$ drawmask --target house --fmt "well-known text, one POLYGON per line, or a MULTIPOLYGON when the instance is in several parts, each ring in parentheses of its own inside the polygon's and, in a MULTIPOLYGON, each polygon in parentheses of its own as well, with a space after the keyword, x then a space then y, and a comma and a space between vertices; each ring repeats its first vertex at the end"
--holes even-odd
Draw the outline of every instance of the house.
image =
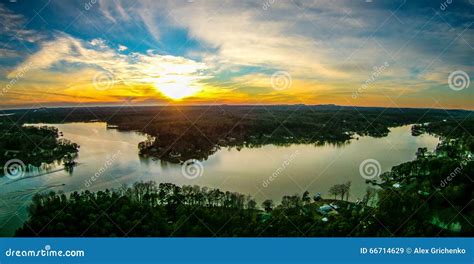
POLYGON ((13 154, 14 157, 21 152, 18 150, 7 150, 4 152, 4 156, 10 156, 8 155, 13 154))
POLYGON ((331 214, 338 214, 336 210, 340 208, 336 205, 332 204, 324 204, 324 205, 319 207, 318 211, 322 214, 324 215, 331 214))
POLYGON ((181 156, 181 154, 177 152, 170 152, 169 155, 171 158, 180 158, 181 156))
POLYGON ((400 183, 396 183, 391 186, 398 189, 399 188, 401 188, 401 184, 400 183))

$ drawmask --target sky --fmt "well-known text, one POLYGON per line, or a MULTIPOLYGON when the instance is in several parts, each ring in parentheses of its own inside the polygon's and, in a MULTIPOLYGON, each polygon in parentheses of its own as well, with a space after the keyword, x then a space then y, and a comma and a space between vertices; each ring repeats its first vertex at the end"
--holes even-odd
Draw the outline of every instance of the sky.
POLYGON ((352 0, 347 1, 299 0, 214 1, 210 0, 161 1, 95 0, 0 0, 0 108, 108 105, 234 104, 330 104, 364 106, 443 108, 456 109, 474 109, 474 88, 470 81, 474 73, 474 33, 472 24, 474 16, 474 0, 443 0, 410 1, 352 0))

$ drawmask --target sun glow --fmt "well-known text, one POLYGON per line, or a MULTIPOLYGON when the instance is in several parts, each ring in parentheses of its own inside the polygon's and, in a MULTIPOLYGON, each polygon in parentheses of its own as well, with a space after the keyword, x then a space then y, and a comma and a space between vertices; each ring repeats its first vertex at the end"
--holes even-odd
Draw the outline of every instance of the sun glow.
POLYGON ((173 100, 180 100, 184 98, 189 97, 197 93, 201 90, 199 87, 193 86, 188 83, 156 83, 155 86, 159 92, 160 92, 165 96, 172 99, 173 100))

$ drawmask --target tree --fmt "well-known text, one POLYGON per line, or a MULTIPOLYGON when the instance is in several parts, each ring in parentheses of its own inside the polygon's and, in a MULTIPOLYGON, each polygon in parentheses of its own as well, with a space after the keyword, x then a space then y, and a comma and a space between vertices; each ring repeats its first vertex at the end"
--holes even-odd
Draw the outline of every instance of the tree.
POLYGON ((254 210, 255 209, 257 204, 255 200, 251 199, 249 201, 248 199, 247 205, 247 209, 252 210, 254 210))
POLYGON ((318 193, 317 194, 313 196, 313 200, 316 202, 321 200, 321 195, 322 194, 318 193))
POLYGON ((370 206, 370 203, 375 196, 376 192, 375 189, 371 188, 372 187, 368 187, 367 186, 366 193, 363 198, 362 203, 365 206, 370 206))
POLYGON ((418 159, 424 158, 426 154, 428 151, 426 147, 422 147, 424 148, 418 148, 417 152, 416 153, 417 160, 418 159))
POLYGON ((336 185, 338 184, 334 185, 331 188, 330 186, 329 193, 330 195, 334 195, 334 199, 336 199, 336 196, 339 195, 340 191, 340 185, 336 185))
POLYGON ((334 200, 339 195, 341 196, 341 200, 344 200, 345 197, 347 201, 350 193, 350 189, 351 183, 349 180, 347 183, 343 184, 337 184, 332 186, 329 190, 329 194, 334 195, 334 200))
POLYGON ((346 201, 348 201, 350 192, 351 182, 352 181, 348 181, 345 185, 344 183, 344 189, 346 196, 346 201))
POLYGON ((309 204, 311 200, 310 196, 308 191, 306 191, 303 193, 302 200, 305 204, 309 204))
POLYGON ((273 210, 274 204, 272 200, 269 199, 265 200, 262 204, 262 206, 266 212, 269 212, 273 210))

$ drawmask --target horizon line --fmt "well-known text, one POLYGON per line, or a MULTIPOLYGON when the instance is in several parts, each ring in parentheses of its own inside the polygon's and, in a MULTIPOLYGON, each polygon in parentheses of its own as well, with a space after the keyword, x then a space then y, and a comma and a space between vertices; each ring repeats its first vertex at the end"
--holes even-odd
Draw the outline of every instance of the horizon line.
POLYGON ((299 103, 295 104, 184 104, 180 105, 172 104, 140 104, 134 105, 130 104, 124 105, 117 104, 93 105, 86 105, 74 106, 70 105, 60 106, 50 106, 28 107, 22 106, 4 109, 0 109, 0 111, 30 110, 46 108, 47 109, 79 108, 114 108, 118 107, 122 108, 145 107, 194 107, 217 106, 228 106, 232 107, 253 106, 260 106, 262 107, 267 106, 271 107, 280 106, 296 106, 300 105, 309 106, 330 106, 350 108, 371 108, 394 109, 424 109, 428 110, 432 109, 435 110, 458 111, 466 111, 470 112, 474 111, 474 109, 454 108, 425 107, 402 107, 380 106, 365 106, 349 105, 327 104, 310 104, 299 103))

